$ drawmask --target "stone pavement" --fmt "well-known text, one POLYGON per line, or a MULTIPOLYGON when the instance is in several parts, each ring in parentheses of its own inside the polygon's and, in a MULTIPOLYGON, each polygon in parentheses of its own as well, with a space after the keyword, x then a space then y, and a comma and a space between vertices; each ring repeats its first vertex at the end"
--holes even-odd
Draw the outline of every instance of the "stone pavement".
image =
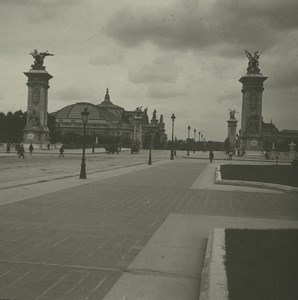
MULTIPOLYGON (((262 219, 248 218, 209 216, 182 214, 171 214, 156 232, 136 258, 128 267, 120 278, 103 300, 110 300, 123 299, 136 300, 140 299, 145 300, 163 299, 176 300, 186 299, 191 300, 199 300, 201 276, 205 255, 206 245, 206 238, 210 232, 215 228, 253 228, 257 229, 280 228, 298 228, 298 222, 286 220, 262 219)), ((218 295, 214 300, 222 299, 220 295, 218 295)))
MULTIPOLYGON (((172 237, 172 240, 179 236, 179 229, 172 224, 172 214, 186 215, 181 219, 192 220, 201 220, 195 227, 199 229, 210 218, 210 228, 217 225, 220 219, 231 218, 226 224, 235 222, 235 217, 245 220, 250 217, 258 225, 258 219, 274 219, 277 225, 281 220, 296 221, 298 214, 298 205, 295 195, 275 192, 264 193, 257 189, 231 191, 213 189, 209 179, 205 182, 202 178, 213 173, 205 170, 210 166, 206 160, 194 160, 178 159, 173 161, 160 159, 149 166, 145 163, 118 169, 89 173, 86 181, 73 177, 20 186, 2 188, 0 196, 0 236, 1 240, 0 251, 0 297, 15 299, 102 299, 122 275, 126 274, 131 264, 139 260, 158 232, 164 232, 164 224, 169 232, 163 237, 172 237), (208 181, 208 186, 200 184, 208 181), (139 253, 138 260, 134 260, 139 253)), ((198 231, 198 235, 202 235, 202 240, 205 244, 207 237, 198 231)), ((198 295, 200 282, 192 293, 198 295)), ((119 161, 129 159, 123 156, 119 161)), ((183 235, 187 238, 187 229, 183 235)), ((200 256, 193 259, 201 260, 200 256)))

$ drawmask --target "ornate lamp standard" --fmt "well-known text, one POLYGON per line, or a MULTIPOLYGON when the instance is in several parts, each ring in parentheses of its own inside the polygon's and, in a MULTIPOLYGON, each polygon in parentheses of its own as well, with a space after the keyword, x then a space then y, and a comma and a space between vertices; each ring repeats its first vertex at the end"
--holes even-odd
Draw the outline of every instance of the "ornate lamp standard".
POLYGON ((175 118, 174 112, 171 117, 172 121, 172 135, 171 150, 171 155, 170 159, 173 160, 174 158, 174 123, 176 116, 175 118))
POLYGON ((189 124, 188 129, 188 134, 187 149, 187 156, 189 156, 189 146, 190 134, 190 130, 191 128, 189 124))
POLYGON ((86 172, 85 155, 85 146, 86 140, 85 142, 86 132, 86 125, 88 121, 89 112, 87 111, 87 107, 86 109, 85 107, 83 112, 81 112, 82 120, 84 128, 83 143, 83 148, 82 157, 81 168, 80 175, 79 179, 86 179, 86 172))
POLYGON ((198 137, 198 152, 200 148, 200 137, 201 133, 199 130, 198 137))
POLYGON ((95 153, 95 124, 93 124, 93 142, 92 153, 95 153))
POLYGON ((202 153, 203 151, 203 134, 201 134, 201 138, 202 146, 202 153))
POLYGON ((152 156, 151 152, 152 146, 152 140, 151 131, 149 131, 149 154, 148 165, 152 165, 152 156))
POLYGON ((196 129, 194 129, 194 146, 193 153, 195 153, 196 147, 196 129))

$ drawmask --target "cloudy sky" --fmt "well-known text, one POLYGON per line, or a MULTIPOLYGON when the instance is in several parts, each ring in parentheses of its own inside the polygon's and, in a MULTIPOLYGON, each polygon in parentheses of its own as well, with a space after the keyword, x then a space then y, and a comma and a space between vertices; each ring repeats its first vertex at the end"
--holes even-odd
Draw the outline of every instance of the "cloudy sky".
MULTIPOLYGON (((158 117, 163 113, 168 135, 170 137, 171 121, 170 117, 173 112, 176 116, 175 131, 177 138, 187 138, 187 127, 195 128, 204 134, 206 139, 224 140, 227 135, 227 120, 230 107, 240 112, 242 99, 240 77, 246 73, 247 59, 243 50, 260 51, 260 71, 268 77, 263 95, 263 116, 267 123, 272 119, 279 129, 298 129, 298 0, 292 0, 149 0, 0 0, 0 69, 2 73, 0 83, 0 111, 5 112, 21 109, 26 112, 27 98, 26 76, 22 73, 28 71, 34 59, 28 54, 35 48, 41 51, 48 50, 56 56, 45 58, 46 70, 55 77, 50 81, 49 98, 49 113, 76 102, 86 101, 97 104, 103 101, 106 88, 110 88, 111 102, 132 111, 139 106, 148 107, 149 119, 156 108, 158 117)), ((236 114, 236 118, 241 121, 241 114, 236 114)))

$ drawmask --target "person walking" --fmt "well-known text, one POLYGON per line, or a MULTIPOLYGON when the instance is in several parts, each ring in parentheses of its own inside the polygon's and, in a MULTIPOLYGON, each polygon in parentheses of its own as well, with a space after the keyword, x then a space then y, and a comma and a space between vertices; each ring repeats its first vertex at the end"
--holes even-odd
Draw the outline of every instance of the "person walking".
POLYGON ((210 150, 209 155, 209 159, 211 164, 212 163, 214 158, 214 154, 212 150, 210 150))
POLYGON ((19 152, 19 159, 21 157, 25 158, 24 154, 25 152, 24 146, 22 145, 20 145, 19 152))
POLYGON ((59 155, 59 159, 61 156, 64 157, 64 148, 62 144, 59 150, 60 154, 59 155))
POLYGON ((6 149, 6 153, 10 153, 10 144, 11 143, 7 142, 6 149))
POLYGON ((31 156, 33 152, 33 147, 32 142, 29 147, 30 155, 31 156))

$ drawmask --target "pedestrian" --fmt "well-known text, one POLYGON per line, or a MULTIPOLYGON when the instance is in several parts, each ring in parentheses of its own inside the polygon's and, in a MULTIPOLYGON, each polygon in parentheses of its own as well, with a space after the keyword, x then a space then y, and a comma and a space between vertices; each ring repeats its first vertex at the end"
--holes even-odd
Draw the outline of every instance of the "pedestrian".
POLYGON ((20 151, 21 147, 20 143, 17 143, 16 147, 17 155, 20 155, 20 151))
POLYGON ((19 159, 21 157, 25 158, 24 154, 25 152, 25 150, 23 145, 24 144, 20 145, 19 152, 19 159))
POLYGON ((50 150, 50 147, 51 145, 48 141, 47 149, 50 150))
POLYGON ((174 150, 174 155, 173 153, 174 157, 178 158, 177 157, 176 150, 174 150))
POLYGON ((59 150, 60 154, 59 155, 59 159, 61 156, 64 157, 64 148, 62 144, 59 150))
POLYGON ((6 153, 10 153, 10 144, 11 143, 7 142, 6 149, 6 153))
POLYGON ((211 164, 212 163, 214 158, 214 154, 212 150, 210 150, 209 155, 209 159, 211 164))
POLYGON ((33 147, 32 142, 29 147, 30 155, 31 156, 33 151, 33 147))
POLYGON ((227 159, 232 160, 233 156, 233 152, 231 150, 229 153, 229 158, 227 159))

